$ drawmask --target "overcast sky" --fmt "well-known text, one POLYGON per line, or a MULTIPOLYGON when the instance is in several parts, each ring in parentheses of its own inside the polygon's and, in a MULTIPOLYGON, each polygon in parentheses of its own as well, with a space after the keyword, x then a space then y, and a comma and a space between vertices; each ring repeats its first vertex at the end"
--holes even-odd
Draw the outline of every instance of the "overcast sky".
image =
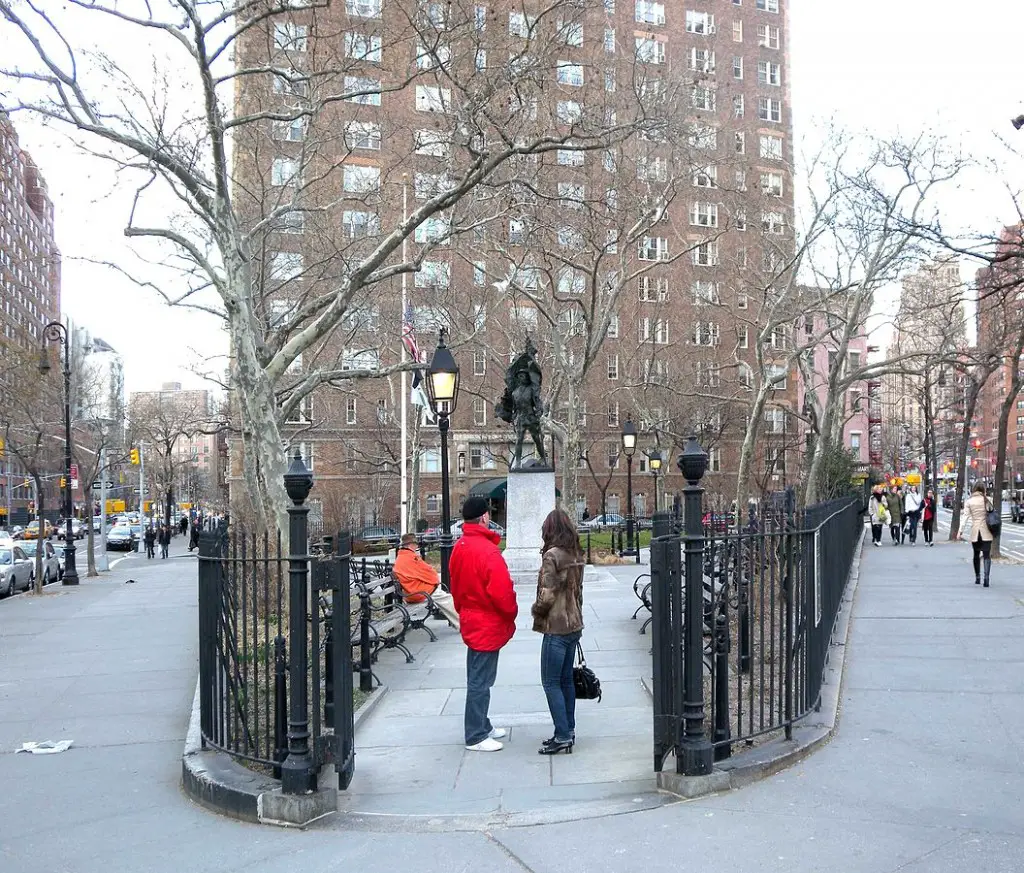
MULTIPOLYGON (((1024 36, 1024 3, 1019 0, 976 0, 969 4, 947 0, 792 0, 790 18, 791 86, 797 147, 810 152, 825 122, 831 119, 846 130, 911 135, 924 131, 941 133, 967 154, 980 158, 1003 154, 998 136, 1024 147, 1024 129, 1017 135, 1008 120, 1024 111, 1024 73, 1020 43, 1024 36)), ((82 258, 104 258, 135 267, 122 234, 132 191, 122 186, 109 166, 81 156, 20 116, 16 121, 22 142, 40 163, 56 205, 58 240, 64 255, 63 305, 69 315, 109 342, 124 356, 128 391, 151 389, 168 380, 201 385, 193 368, 223 370, 226 339, 216 320, 196 313, 168 309, 153 291, 140 290, 109 268, 88 264, 82 258)), ((1015 218, 1006 188, 1024 189, 1024 157, 1004 162, 1003 173, 974 173, 942 203, 947 227, 993 230, 1015 218)), ((894 290, 879 300, 882 312, 894 310, 897 296, 894 290)), ((964 264, 964 277, 972 276, 976 266, 964 264)))

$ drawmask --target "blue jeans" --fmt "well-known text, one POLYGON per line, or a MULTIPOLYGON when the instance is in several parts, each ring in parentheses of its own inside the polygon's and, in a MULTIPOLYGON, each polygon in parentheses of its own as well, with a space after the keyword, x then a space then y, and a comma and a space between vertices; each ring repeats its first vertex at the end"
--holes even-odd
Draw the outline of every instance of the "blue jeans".
POLYGON ((488 714, 490 699, 490 690, 496 679, 499 651, 478 651, 467 648, 467 689, 464 720, 465 740, 466 745, 474 745, 484 740, 490 734, 492 727, 488 714))
POLYGON ((564 635, 545 634, 542 641, 541 654, 541 680, 554 726, 554 739, 562 742, 571 740, 575 733, 575 706, 576 698, 573 677, 573 669, 577 643, 581 639, 582 631, 564 635))

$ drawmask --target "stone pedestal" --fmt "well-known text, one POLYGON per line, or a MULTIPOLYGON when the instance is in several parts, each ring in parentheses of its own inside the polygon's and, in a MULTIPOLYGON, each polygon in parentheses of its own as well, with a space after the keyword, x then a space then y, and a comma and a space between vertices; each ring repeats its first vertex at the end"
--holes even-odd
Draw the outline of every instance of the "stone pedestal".
POLYGON ((507 481, 506 510, 506 545, 504 557, 515 582, 535 582, 540 567, 542 542, 541 529, 544 520, 555 507, 555 475, 553 470, 510 471, 507 481))

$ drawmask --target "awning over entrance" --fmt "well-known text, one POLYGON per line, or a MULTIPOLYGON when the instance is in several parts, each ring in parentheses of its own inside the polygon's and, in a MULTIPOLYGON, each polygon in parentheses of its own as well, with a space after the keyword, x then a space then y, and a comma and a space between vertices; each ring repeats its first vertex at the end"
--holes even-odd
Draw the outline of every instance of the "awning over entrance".
MULTIPOLYGON (((507 493, 507 477, 500 477, 484 480, 473 485, 469 491, 469 496, 476 496, 495 501, 505 501, 507 493)), ((556 488, 556 496, 561 497, 560 489, 556 488)))
POLYGON ((505 501, 507 490, 507 477, 501 477, 484 480, 475 484, 470 488, 469 495, 497 501, 505 501))

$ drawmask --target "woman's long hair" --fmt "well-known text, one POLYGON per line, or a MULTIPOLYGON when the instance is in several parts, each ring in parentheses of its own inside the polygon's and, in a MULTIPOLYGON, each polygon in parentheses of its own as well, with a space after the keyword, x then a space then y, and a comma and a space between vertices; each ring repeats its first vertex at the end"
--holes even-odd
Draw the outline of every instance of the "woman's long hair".
POLYGON ((582 557, 582 549, 579 542, 579 536, 575 526, 565 511, 561 509, 556 509, 551 511, 545 519, 542 526, 542 534, 543 542, 542 553, 554 547, 558 547, 568 552, 575 557, 582 557))
POLYGON ((988 493, 985 485, 982 481, 977 481, 973 487, 972 492, 975 493, 979 493, 984 496, 988 493))

